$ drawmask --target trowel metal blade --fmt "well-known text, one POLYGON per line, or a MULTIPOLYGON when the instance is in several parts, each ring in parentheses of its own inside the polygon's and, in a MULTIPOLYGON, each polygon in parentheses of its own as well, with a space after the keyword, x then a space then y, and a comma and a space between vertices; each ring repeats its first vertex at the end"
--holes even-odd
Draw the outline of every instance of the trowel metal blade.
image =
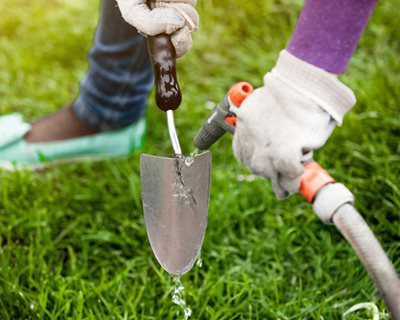
POLYGON ((200 252, 205 233, 207 223, 210 192, 211 162, 211 152, 206 152, 194 157, 194 161, 189 167, 185 162, 185 158, 168 158, 142 154, 140 165, 141 184, 145 223, 149 240, 154 253, 161 266, 169 273, 175 275, 181 275, 189 271, 194 264, 200 252))

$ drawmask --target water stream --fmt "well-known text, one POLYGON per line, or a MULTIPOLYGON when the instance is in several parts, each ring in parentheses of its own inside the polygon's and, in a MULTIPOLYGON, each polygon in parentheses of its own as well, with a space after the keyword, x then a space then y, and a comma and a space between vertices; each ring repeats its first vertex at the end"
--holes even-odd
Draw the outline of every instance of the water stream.
MULTIPOLYGON (((192 311, 190 307, 186 303, 184 299, 184 287, 181 281, 180 276, 173 276, 173 287, 172 302, 180 307, 181 311, 178 311, 177 315, 179 316, 182 310, 183 314, 183 320, 188 320, 191 315, 192 315, 192 311)), ((196 148, 188 157, 186 157, 184 162, 186 166, 190 167, 194 162, 196 157, 200 152, 200 150, 196 148)), ((196 265, 201 268, 203 264, 200 254, 199 254, 196 265)))
MULTIPOLYGON (((191 315, 192 315, 192 311, 190 307, 186 305, 186 303, 183 296, 184 288, 183 284, 182 284, 180 276, 175 276, 174 275, 173 280, 174 285, 173 290, 172 300, 174 304, 178 305, 183 312, 183 320, 188 320, 191 315)), ((181 313, 178 311, 177 316, 181 313)))

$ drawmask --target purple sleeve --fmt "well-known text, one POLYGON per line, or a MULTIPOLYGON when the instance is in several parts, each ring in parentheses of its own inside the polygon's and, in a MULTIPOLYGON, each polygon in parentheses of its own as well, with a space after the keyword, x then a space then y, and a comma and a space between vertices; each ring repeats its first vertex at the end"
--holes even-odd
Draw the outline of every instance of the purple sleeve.
POLYGON ((377 0, 307 0, 296 26, 295 30, 288 45, 287 50, 296 57, 313 65, 332 73, 344 73, 365 27, 376 4, 377 0))

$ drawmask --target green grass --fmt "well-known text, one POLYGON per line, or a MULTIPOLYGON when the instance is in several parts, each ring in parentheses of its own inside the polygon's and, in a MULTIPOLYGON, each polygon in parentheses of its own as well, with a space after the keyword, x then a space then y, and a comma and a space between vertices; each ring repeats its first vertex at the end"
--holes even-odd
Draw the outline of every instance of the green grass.
MULTIPOLYGON (((66 165, 40 173, 0 173, 0 319, 177 319, 178 308, 171 301, 172 279, 160 267, 153 256, 145 232, 140 196, 138 152, 129 159, 89 164, 66 165)), ((251 182, 239 182, 238 175, 247 175, 248 171, 235 161, 230 148, 231 138, 226 136, 212 149, 214 156, 209 223, 202 253, 204 268, 196 267, 183 278, 186 300, 193 310, 192 319, 340 319, 345 310, 358 302, 374 301, 384 315, 385 308, 368 276, 355 255, 334 227, 323 225, 299 195, 281 202, 273 196, 269 182, 259 178, 251 182)), ((394 15, 396 1, 381 1, 343 80, 358 94, 358 105, 346 117, 343 127, 336 130, 325 148, 316 154, 316 159, 355 193, 357 207, 371 225, 400 271, 400 116, 400 59, 399 20, 394 15)), ((21 111, 30 119, 38 118, 55 110, 76 96, 79 82, 87 68, 85 56, 90 45, 98 14, 98 1, 60 0, 46 1, 0 0, 0 114, 21 111)), ((175 115, 183 149, 191 152, 193 137, 207 113, 206 101, 218 102, 232 83, 244 79, 261 86, 263 74, 274 65, 279 50, 286 45, 303 1, 287 0, 275 1, 201 0, 198 6, 202 19, 201 29, 194 37, 194 49, 178 63, 184 98, 183 105, 175 115)), ((165 122, 164 114, 158 111, 151 100, 148 114, 150 126, 145 152, 161 155, 172 154, 165 125, 151 125, 165 122)), ((346 319, 371 319, 369 314, 360 312, 346 319)))

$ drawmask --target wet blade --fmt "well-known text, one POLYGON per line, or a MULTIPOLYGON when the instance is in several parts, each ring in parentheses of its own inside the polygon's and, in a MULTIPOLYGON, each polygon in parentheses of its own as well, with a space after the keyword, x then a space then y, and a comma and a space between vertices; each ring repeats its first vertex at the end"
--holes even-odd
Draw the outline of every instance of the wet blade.
POLYGON ((211 152, 206 152, 195 157, 193 163, 189 166, 185 164, 185 158, 171 158, 159 157, 145 154, 141 155, 141 175, 142 197, 146 227, 151 246, 157 259, 165 270, 174 275, 182 275, 191 269, 197 258, 202 245, 207 223, 210 188, 211 164, 211 152))

